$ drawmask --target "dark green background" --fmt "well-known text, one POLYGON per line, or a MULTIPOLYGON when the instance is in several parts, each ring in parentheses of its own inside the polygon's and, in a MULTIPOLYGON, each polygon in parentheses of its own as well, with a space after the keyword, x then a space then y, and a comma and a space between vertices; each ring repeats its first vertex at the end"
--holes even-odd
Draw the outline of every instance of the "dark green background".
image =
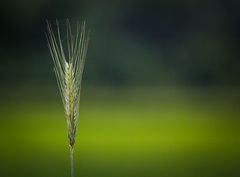
POLYGON ((64 113, 53 72, 53 65, 48 49, 45 35, 47 18, 52 24, 58 18, 63 26, 66 18, 70 18, 72 21, 86 19, 91 32, 91 37, 84 74, 78 131, 75 150, 75 163, 76 177, 206 177, 240 177, 239 167, 240 163, 240 119, 240 59, 239 45, 240 41, 240 3, 236 0, 167 0, 161 1, 133 0, 75 1, 39 0, 1 0, 0 5, 0 17, 1 21, 0 36, 0 77, 1 81, 0 94, 0 177, 65 177, 70 176, 69 165, 69 154, 64 113))

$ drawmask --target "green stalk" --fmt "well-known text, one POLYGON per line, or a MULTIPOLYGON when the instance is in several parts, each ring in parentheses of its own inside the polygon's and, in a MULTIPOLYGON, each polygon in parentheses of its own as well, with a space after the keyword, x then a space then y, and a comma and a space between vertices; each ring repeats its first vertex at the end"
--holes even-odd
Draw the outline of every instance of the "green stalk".
POLYGON ((70 167, 71 173, 71 177, 74 177, 74 147, 70 145, 70 167))

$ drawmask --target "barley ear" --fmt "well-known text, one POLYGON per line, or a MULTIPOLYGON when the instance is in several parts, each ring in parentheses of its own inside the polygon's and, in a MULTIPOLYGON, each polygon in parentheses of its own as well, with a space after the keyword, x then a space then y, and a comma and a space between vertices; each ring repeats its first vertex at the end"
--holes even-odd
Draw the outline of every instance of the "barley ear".
MULTIPOLYGON (((67 131, 71 154, 71 159, 73 158, 73 149, 75 142, 77 127, 79 111, 80 96, 81 88, 81 84, 84 66, 86 56, 88 47, 89 39, 89 32, 86 28, 85 20, 83 23, 77 22, 76 29, 73 33, 71 25, 69 20, 67 18, 66 23, 66 38, 64 41, 61 35, 60 26, 58 21, 56 19, 56 31, 55 33, 52 26, 47 20, 47 37, 48 45, 50 52, 54 65, 54 70, 61 97, 64 107, 67 124, 67 131)), ((73 175, 73 168, 71 168, 72 177, 73 175)), ((71 160, 72 164, 73 160, 71 160)))

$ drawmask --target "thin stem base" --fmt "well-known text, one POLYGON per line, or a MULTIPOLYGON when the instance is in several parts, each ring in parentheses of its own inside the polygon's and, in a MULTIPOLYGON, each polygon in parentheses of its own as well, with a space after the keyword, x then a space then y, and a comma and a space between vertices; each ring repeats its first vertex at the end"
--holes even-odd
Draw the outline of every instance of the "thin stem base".
POLYGON ((71 173, 71 177, 74 177, 74 147, 72 146, 70 146, 70 167, 71 173))

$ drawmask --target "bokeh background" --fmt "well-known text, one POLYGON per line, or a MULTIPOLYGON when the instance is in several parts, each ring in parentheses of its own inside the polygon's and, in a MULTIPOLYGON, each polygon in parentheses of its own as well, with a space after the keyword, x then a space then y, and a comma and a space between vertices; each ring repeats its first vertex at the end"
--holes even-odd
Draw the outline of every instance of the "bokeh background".
POLYGON ((75 165, 76 177, 235 177, 240 176, 240 74, 240 1, 234 0, 115 0, 83 0, 0 0, 0 80, 0 177, 70 177, 69 162, 69 154, 64 113, 53 70, 53 65, 48 49, 45 35, 47 18, 53 23, 58 18, 63 25, 66 18, 70 18, 72 21, 86 19, 91 32, 91 39, 85 67, 82 92, 78 133, 75 148, 75 165))

